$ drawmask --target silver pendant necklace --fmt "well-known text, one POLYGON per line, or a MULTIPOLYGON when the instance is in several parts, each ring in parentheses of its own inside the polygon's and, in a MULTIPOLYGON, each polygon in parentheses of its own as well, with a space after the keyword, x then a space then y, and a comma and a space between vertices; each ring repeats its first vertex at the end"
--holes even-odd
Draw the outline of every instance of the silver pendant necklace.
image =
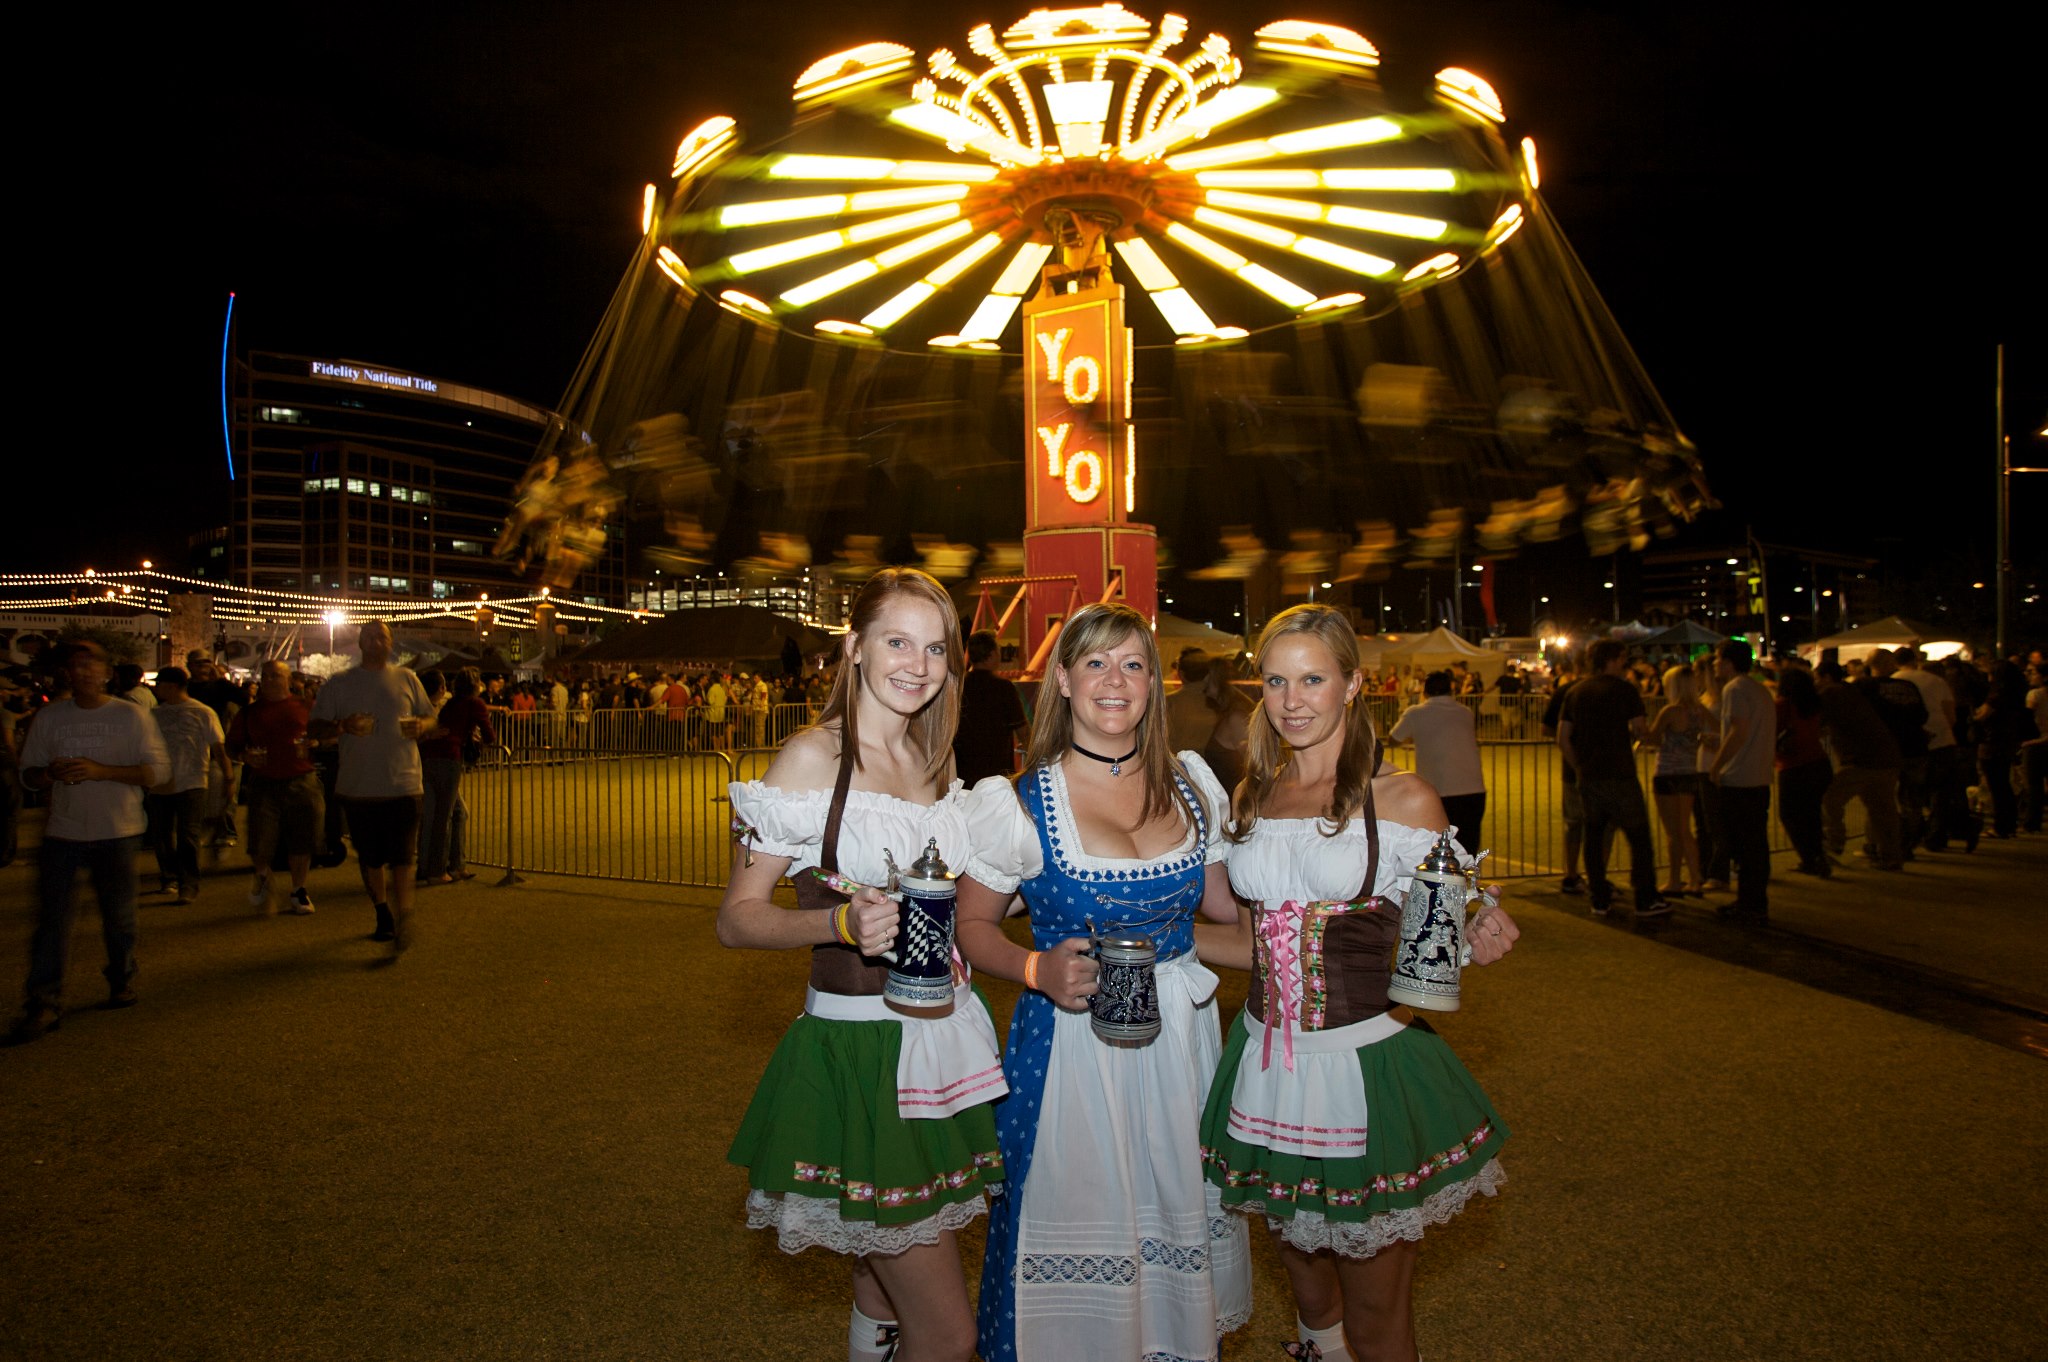
POLYGON ((1135 747, 1129 752, 1120 757, 1110 757, 1090 751, 1077 743, 1072 743, 1073 750, 1088 758, 1109 765, 1111 776, 1116 777, 1121 775, 1123 763, 1138 755, 1140 747, 1135 747))

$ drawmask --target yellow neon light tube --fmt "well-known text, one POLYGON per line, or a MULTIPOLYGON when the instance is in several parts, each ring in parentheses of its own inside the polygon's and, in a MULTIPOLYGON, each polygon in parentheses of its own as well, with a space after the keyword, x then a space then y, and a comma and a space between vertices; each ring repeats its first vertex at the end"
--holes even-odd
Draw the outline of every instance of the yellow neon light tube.
POLYGON ((719 225, 728 228, 869 212, 954 201, 965 197, 970 187, 962 182, 893 190, 873 191, 843 195, 816 195, 730 204, 719 212, 719 225))
POLYGON ((1195 220, 1216 229, 1278 247, 1357 273, 1373 277, 1385 277, 1397 268, 1395 262, 1312 236, 1298 234, 1204 206, 1195 211, 1195 220))
POLYGON ((1128 241, 1114 243, 1116 252, 1130 267, 1137 283, 1149 292, 1180 287, 1178 279, 1162 261, 1148 243, 1136 238, 1128 241))
POLYGON ((1318 151, 1398 140, 1406 136, 1401 126, 1389 117, 1374 117, 1276 135, 1270 138, 1237 143, 1191 152, 1168 158, 1169 169, 1180 171, 1235 165, 1250 161, 1266 160, 1318 151))
POLYGON ((885 159, 798 154, 784 155, 768 165, 767 173, 771 178, 805 180, 868 181, 952 181, 975 183, 993 178, 999 171, 994 165, 957 162, 919 161, 898 161, 885 159))

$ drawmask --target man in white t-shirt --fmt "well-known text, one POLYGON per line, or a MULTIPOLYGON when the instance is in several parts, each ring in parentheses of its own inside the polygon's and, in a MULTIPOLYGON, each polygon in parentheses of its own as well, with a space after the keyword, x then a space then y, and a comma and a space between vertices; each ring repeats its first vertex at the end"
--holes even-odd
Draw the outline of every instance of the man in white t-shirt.
POLYGON ((1768 822, 1771 786, 1775 765, 1776 703, 1769 690, 1751 675, 1754 654, 1748 643, 1739 639, 1725 641, 1717 651, 1716 670, 1723 687, 1715 708, 1722 737, 1705 774, 1718 786, 1716 835, 1728 849, 1736 870, 1736 901, 1718 909, 1721 916, 1762 922, 1767 920, 1770 865, 1768 822))
POLYGON ((417 738, 428 731, 436 711, 417 676, 409 669, 390 665, 391 632, 381 620, 364 623, 359 636, 360 666, 328 679, 316 698, 308 731, 316 741, 340 735, 340 765, 335 790, 342 803, 363 882, 377 915, 372 940, 390 942, 396 955, 411 945, 415 858, 423 780, 417 738))
POLYGON ((225 784, 230 768, 222 725, 214 709, 189 696, 187 672, 168 666, 158 673, 156 706, 150 712, 164 740, 171 763, 171 779, 149 791, 145 803, 163 893, 176 889, 178 906, 195 902, 200 889, 199 842, 206 811, 210 768, 218 768, 225 784))
POLYGON ((38 907, 23 1013, 5 1038, 8 1044, 31 1042, 59 1026, 74 907, 73 888, 79 870, 88 870, 98 900, 107 955, 108 1008, 126 1008, 135 1004, 136 856, 145 827, 141 792, 167 778, 171 766, 160 733, 145 710, 106 695, 110 669, 99 645, 80 641, 66 645, 60 664, 71 688, 71 698, 46 705, 32 721, 20 758, 24 786, 49 792, 50 808, 41 852, 38 907))
POLYGON ((1434 671, 1424 679, 1424 702, 1403 712, 1388 737, 1393 744, 1412 743, 1416 753, 1416 772, 1436 789, 1450 823, 1456 828, 1456 840, 1469 856, 1477 856, 1481 849, 1481 829, 1487 797, 1473 711, 1452 695, 1453 679, 1451 672, 1434 671))

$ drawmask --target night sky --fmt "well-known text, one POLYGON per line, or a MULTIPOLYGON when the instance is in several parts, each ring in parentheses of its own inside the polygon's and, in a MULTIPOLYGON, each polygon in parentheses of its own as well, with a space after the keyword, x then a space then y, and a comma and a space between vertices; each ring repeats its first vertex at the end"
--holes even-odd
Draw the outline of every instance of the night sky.
MULTIPOLYGON (((5 565, 67 565, 165 554, 188 530, 224 517, 218 376, 221 315, 234 289, 241 347, 365 358, 554 405, 636 245, 641 184, 665 178, 677 136, 713 113, 731 113, 758 137, 787 126, 789 82, 814 58, 873 38, 963 50, 967 28, 1025 11, 938 3, 255 5, 177 15, 174 28, 111 37, 95 71, 51 100, 116 116, 91 135, 35 142, 23 156, 48 254, 25 263, 16 298, 39 308, 59 355, 45 384, 17 387, 17 408, 39 426, 14 462, 5 565)), ((2048 324, 2038 205, 2046 157, 2028 41, 1993 28, 1982 5, 1927 8, 1909 28, 1881 27, 1875 10, 1830 7, 1440 0, 1326 8, 1231 1, 1178 8, 1247 47, 1254 27, 1277 17, 1327 18, 1366 33, 1393 66, 1465 66, 1488 78, 1543 152, 1545 199, 1703 459, 1728 510, 1688 534, 1707 544, 1740 537, 1745 524, 1770 541, 1918 559, 1946 580, 1988 576, 1993 528, 1993 345, 2007 343, 2009 421, 2021 462, 2048 464, 2048 324)), ((2048 505, 2048 476, 2016 480, 2015 522, 2023 527, 2048 505)), ((2020 529, 2021 563, 2041 572, 2040 536, 2020 529)))

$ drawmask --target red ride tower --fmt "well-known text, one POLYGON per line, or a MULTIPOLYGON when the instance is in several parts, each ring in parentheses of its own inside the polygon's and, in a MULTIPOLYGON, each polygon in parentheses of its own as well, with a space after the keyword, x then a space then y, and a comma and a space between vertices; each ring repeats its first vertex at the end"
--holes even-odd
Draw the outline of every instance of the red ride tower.
POLYGON ((1108 239, 1121 215, 1083 203, 1061 205, 1048 211, 1044 221, 1057 240, 1055 260, 1044 267, 1039 294, 1023 304, 1026 421, 1027 425, 1025 575, 1057 579, 1030 585, 1026 603, 1024 655, 1037 658, 1045 641, 1078 605, 1105 599, 1120 599, 1155 624, 1157 609, 1156 529, 1133 519, 1137 480, 1136 438, 1129 416, 1133 340, 1124 322, 1124 289, 1111 275, 1108 239))

